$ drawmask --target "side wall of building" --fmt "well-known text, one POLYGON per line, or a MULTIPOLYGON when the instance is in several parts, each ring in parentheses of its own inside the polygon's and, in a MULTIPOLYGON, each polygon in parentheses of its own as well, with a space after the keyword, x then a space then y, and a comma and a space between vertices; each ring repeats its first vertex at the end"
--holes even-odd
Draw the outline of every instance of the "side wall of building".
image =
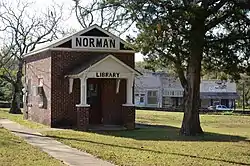
POLYGON ((25 71, 25 84, 27 92, 26 102, 25 107, 25 109, 28 115, 27 114, 28 119, 33 121, 47 125, 51 126, 51 60, 50 51, 46 51, 25 58, 25 67, 24 65, 25 71))
MULTIPOLYGON (((67 73, 78 66, 81 66, 83 62, 91 59, 100 53, 89 52, 65 51, 52 51, 52 71, 51 75, 52 79, 52 101, 51 109, 53 110, 51 115, 52 117, 52 127, 65 126, 76 126, 76 104, 80 104, 80 79, 75 79, 73 85, 73 89, 72 93, 69 93, 69 79, 65 77, 67 73)), ((134 68, 134 54, 130 53, 110 53, 128 65, 134 68)), ((125 93, 126 91, 122 92, 125 93)))

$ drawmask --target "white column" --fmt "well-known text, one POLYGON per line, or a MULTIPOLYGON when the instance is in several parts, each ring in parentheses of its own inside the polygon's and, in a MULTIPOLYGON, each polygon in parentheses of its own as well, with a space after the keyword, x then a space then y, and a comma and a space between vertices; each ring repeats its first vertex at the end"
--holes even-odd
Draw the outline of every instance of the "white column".
POLYGON ((73 84, 74 78, 69 78, 69 92, 71 95, 73 88, 73 84))
POLYGON ((83 75, 80 79, 80 104, 76 106, 79 106, 77 107, 84 106, 84 107, 91 106, 87 104, 87 78, 84 76, 83 75))
POLYGON ((127 87, 126 86, 127 93, 126 104, 123 105, 126 106, 133 106, 134 105, 133 102, 133 85, 134 75, 133 75, 126 80, 127 81, 127 85, 126 83, 127 87))

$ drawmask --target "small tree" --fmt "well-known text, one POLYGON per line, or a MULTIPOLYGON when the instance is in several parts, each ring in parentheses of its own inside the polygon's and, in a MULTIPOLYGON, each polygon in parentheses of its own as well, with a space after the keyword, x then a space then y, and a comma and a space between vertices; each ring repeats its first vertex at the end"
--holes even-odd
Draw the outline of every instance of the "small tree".
POLYGON ((1 53, 1 60, 0 64, 1 70, 0 77, 12 84, 13 90, 10 113, 21 113, 20 106, 22 93, 22 89, 23 63, 24 65, 23 56, 27 53, 35 49, 37 45, 50 41, 56 37, 56 32, 60 29, 59 24, 62 18, 62 6, 56 5, 51 7, 44 13, 42 13, 35 11, 32 12, 31 3, 26 2, 22 2, 18 0, 14 2, 0 2, 0 22, 1 20, 0 29, 1 39, 4 44, 1 53))

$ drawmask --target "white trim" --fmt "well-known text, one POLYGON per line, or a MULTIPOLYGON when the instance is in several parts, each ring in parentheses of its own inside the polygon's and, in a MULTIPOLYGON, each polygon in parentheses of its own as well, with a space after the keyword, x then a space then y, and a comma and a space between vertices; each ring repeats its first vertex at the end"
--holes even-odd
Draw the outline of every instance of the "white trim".
POLYGON ((58 41, 58 42, 53 44, 53 47, 57 47, 62 44, 66 42, 72 38, 74 36, 76 36, 84 34, 89 31, 94 30, 92 29, 97 29, 107 35, 113 38, 117 38, 120 39, 121 43, 125 44, 126 46, 128 43, 119 37, 103 29, 96 24, 93 25, 87 28, 77 32, 69 36, 62 40, 58 41))
POLYGON ((73 78, 69 78, 69 94, 71 94, 73 90, 73 85, 74 79, 73 78))
MULTIPOLYGON (((85 70, 87 71, 82 73, 75 75, 65 75, 65 77, 74 78, 74 79, 79 78, 83 77, 81 76, 84 75, 88 78, 95 78, 99 79, 102 78, 113 79, 114 77, 96 77, 96 72, 94 72, 88 71, 88 69, 85 70)), ((123 72, 125 73, 120 73, 120 76, 119 77, 115 77, 117 79, 125 79, 130 77, 131 75, 131 73, 127 73, 123 72)))
POLYGON ((62 48, 56 47, 58 48, 47 48, 41 49, 28 53, 25 55, 24 54, 24 58, 31 56, 35 54, 37 54, 41 52, 48 51, 75 51, 78 52, 76 51, 80 52, 78 51, 87 52, 101 52, 116 53, 134 53, 132 54, 136 53, 135 51, 131 50, 106 50, 102 49, 98 50, 82 49, 72 48, 62 48))
POLYGON ((76 107, 90 107, 90 105, 88 104, 80 104, 76 105, 76 107))
POLYGON ((118 94, 120 90, 120 83, 121 79, 116 79, 116 94, 118 94))
POLYGON ((122 104, 122 106, 135 106, 135 104, 122 104))
POLYGON ((128 69, 129 70, 133 73, 138 74, 136 75, 140 75, 142 74, 138 72, 126 64, 121 61, 117 58, 110 54, 111 55, 109 55, 106 57, 102 59, 88 68, 78 74, 78 76, 82 75, 83 74, 87 71, 89 71, 93 68, 97 66, 104 61, 109 58, 111 58, 121 65, 128 69))
POLYGON ((38 53, 50 50, 50 48, 42 48, 44 49, 40 49, 32 51, 24 55, 24 58, 35 54, 39 54, 38 53))
POLYGON ((51 44, 48 43, 48 45, 42 48, 40 48, 36 50, 30 52, 23 56, 26 57, 32 55, 36 53, 38 53, 46 50, 49 49, 57 47, 62 44, 66 42, 67 42, 72 39, 73 36, 76 36, 81 35, 93 29, 95 29, 95 28, 109 36, 113 38, 119 39, 122 44, 127 45, 128 45, 128 43, 119 37, 103 29, 96 24, 93 25, 87 28, 72 34, 64 37, 58 40, 58 41, 56 40, 51 42, 51 44))
POLYGON ((93 50, 81 48, 82 49, 76 48, 62 48, 59 47, 55 48, 50 48, 50 50, 55 51, 76 51, 91 52, 102 52, 117 53, 136 53, 136 51, 130 50, 111 50, 103 49, 93 50))
POLYGON ((130 75, 126 81, 127 81, 126 90, 127 91, 126 94, 126 104, 133 104, 133 85, 134 75, 130 75))

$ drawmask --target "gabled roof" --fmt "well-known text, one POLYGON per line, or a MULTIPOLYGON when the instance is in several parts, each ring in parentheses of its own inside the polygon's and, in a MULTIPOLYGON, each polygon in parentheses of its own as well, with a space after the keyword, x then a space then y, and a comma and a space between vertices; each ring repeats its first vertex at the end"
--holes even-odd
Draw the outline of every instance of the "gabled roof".
POLYGON ((88 61, 87 61, 80 66, 77 67, 65 75, 68 76, 78 76, 82 74, 83 72, 88 71, 89 71, 96 66, 101 63, 105 61, 106 59, 111 58, 117 62, 118 63, 137 75, 143 75, 140 72, 135 69, 134 69, 123 62, 114 56, 110 54, 100 54, 102 55, 95 56, 95 58, 88 61))
POLYGON ((141 76, 135 77, 135 88, 136 90, 143 89, 150 89, 159 88, 161 87, 161 83, 159 78, 154 76, 150 74, 145 74, 145 73, 141 76))
POLYGON ((96 24, 93 25, 87 28, 66 36, 62 38, 54 40, 53 41, 42 44, 41 44, 32 51, 28 53, 25 55, 23 56, 28 56, 33 54, 38 53, 45 50, 54 48, 58 47, 60 48, 59 46, 71 40, 73 36, 79 36, 84 34, 92 30, 97 29, 99 31, 112 38, 115 38, 120 40, 120 44, 121 43, 125 45, 128 45, 128 43, 117 36, 103 29, 96 24))

